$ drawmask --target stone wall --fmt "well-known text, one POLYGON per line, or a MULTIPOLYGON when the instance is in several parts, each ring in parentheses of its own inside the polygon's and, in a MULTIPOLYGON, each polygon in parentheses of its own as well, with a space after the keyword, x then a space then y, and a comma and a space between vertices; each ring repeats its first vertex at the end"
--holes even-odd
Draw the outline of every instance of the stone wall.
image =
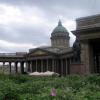
POLYGON ((70 74, 86 74, 85 70, 85 66, 83 64, 77 63, 75 64, 71 64, 70 67, 70 74))
POLYGON ((69 45, 69 38, 65 37, 60 37, 58 38, 53 38, 51 41, 51 43, 52 47, 56 47, 61 48, 66 47, 67 48, 71 47, 69 45))
POLYGON ((87 74, 91 73, 90 72, 90 46, 88 42, 89 41, 84 41, 86 42, 81 42, 81 63, 85 64, 84 65, 86 75, 87 74))

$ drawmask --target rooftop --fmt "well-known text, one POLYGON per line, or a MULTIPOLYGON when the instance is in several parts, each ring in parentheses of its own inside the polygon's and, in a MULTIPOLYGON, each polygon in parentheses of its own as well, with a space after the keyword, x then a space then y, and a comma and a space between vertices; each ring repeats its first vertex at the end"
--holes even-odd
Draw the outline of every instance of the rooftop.
POLYGON ((99 14, 97 15, 96 15, 85 17, 80 18, 76 19, 77 25, 77 30, 84 29, 93 28, 100 27, 100 14, 99 14))
POLYGON ((51 38, 60 37, 68 37, 69 39, 69 33, 66 28, 62 25, 61 20, 59 20, 57 27, 55 27, 51 34, 51 38))

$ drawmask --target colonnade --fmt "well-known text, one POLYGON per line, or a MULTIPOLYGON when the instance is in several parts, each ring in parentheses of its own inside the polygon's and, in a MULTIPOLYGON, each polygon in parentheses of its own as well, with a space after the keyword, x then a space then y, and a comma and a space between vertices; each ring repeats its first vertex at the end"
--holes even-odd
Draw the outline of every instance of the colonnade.
POLYGON ((27 61, 27 67, 28 65, 27 69, 28 67, 28 72, 36 72, 34 71, 41 72, 52 71, 58 73, 62 75, 66 75, 69 74, 69 67, 68 69, 69 65, 69 62, 68 61, 70 60, 66 59, 34 59, 36 60, 27 61))
POLYGON ((19 61, 21 62, 16 61, 14 62, 10 61, 9 63, 8 61, 6 62, 0 62, 3 64, 1 65, 4 69, 5 67, 7 62, 7 67, 8 65, 9 67, 9 71, 10 75, 12 73, 22 73, 22 75, 25 71, 24 67, 25 69, 25 63, 27 62, 23 61, 19 61), (20 68, 20 71, 18 71, 18 68, 20 68), (20 66, 17 65, 20 64, 20 66))
MULTIPOLYGON (((20 73, 24 74, 24 72, 37 72, 35 71, 39 72, 43 72, 50 71, 58 73, 61 75, 65 75, 69 74, 70 70, 69 72, 69 60, 67 59, 55 59, 51 58, 53 59, 37 59, 25 61, 20 61, 10 62, 12 61, 8 62, 9 70, 10 73, 13 73, 13 71, 16 73, 19 73, 18 68, 20 68, 20 73), (13 67, 12 64, 12 63, 14 63, 13 67), (20 66, 17 65, 21 64, 20 65, 20 66), (14 67, 14 70, 12 70, 13 69, 14 67)), ((6 62, 1 62, 3 63, 3 67, 4 66, 6 62)))

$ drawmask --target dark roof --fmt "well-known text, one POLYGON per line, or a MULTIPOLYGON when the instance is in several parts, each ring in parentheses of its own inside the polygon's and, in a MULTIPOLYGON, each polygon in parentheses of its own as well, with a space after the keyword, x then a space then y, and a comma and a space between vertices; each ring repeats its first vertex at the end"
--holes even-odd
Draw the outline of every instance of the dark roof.
POLYGON ((62 24, 60 20, 59 21, 57 27, 55 27, 51 35, 52 36, 69 36, 69 32, 67 30, 62 24))
POLYGON ((97 15, 93 15, 81 17, 76 19, 76 20, 80 20, 87 19, 100 17, 100 14, 95 14, 97 15))
POLYGON ((93 32, 91 33, 98 31, 100 31, 100 27, 95 27, 91 28, 87 28, 79 29, 72 31, 71 32, 75 35, 79 33, 80 34, 82 32, 86 33, 85 32, 87 33, 88 31, 88 33, 93 32))
POLYGON ((15 53, 0 53, 0 57, 14 57, 15 58, 19 57, 23 57, 28 53, 26 52, 17 52, 15 53))
POLYGON ((77 30, 84 29, 93 28, 100 27, 100 14, 96 15, 94 15, 80 18, 76 19, 77 25, 77 30))
POLYGON ((53 31, 52 33, 63 32, 65 32, 66 34, 67 31, 65 27, 63 27, 63 26, 60 20, 59 19, 58 25, 53 31))
POLYGON ((62 54, 72 52, 72 48, 71 47, 67 48, 63 48, 51 47, 37 47, 39 48, 31 49, 30 48, 29 53, 31 53, 35 51, 37 49, 49 52, 49 53, 58 54, 62 54))

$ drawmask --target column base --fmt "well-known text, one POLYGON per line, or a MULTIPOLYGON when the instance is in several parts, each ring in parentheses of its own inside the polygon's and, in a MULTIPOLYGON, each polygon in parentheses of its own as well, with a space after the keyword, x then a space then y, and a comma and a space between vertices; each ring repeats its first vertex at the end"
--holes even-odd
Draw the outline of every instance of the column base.
POLYGON ((85 70, 85 66, 81 63, 72 63, 74 64, 70 64, 70 74, 86 74, 85 70))

